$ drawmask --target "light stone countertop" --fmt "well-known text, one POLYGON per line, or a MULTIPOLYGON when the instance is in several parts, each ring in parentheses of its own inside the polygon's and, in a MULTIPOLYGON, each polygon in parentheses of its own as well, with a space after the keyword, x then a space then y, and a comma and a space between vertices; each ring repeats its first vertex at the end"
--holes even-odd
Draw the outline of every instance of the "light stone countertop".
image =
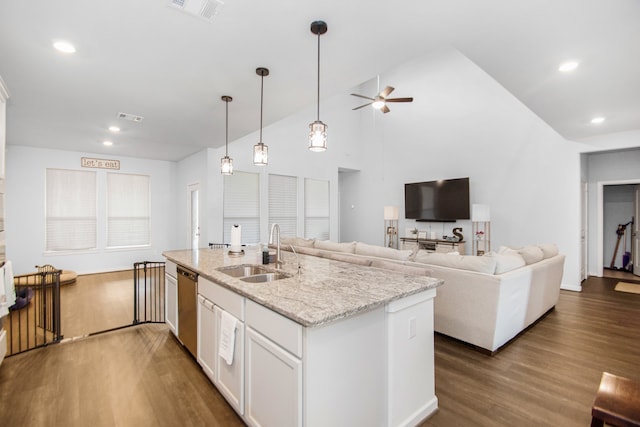
MULTIPOLYGON (((284 264, 280 270, 292 275, 292 277, 263 283, 248 283, 215 270, 223 266, 246 264, 261 264, 261 253, 257 251, 257 247, 245 247, 246 254, 239 257, 229 257, 227 249, 178 250, 162 252, 167 259, 192 270, 212 281, 275 311, 292 320, 306 327, 312 327, 357 314, 401 298, 440 286, 444 281, 432 277, 411 275, 389 270, 364 266, 312 256, 299 254, 297 257, 302 268, 301 273, 297 274, 298 263, 293 252, 281 251, 284 264)), ((275 264, 263 265, 275 272, 275 264)))

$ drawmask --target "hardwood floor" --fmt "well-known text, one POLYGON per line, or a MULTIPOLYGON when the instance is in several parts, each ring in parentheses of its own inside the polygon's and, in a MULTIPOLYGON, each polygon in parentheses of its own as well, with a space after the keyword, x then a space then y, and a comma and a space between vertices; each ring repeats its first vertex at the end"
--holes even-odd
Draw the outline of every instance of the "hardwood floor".
MULTIPOLYGON (((590 419, 590 408, 603 371, 638 379, 640 359, 640 295, 612 291, 618 279, 591 278, 585 282, 581 293, 562 291, 556 309, 493 357, 474 350, 462 343, 440 335, 435 336, 436 394, 439 400, 439 410, 421 426, 588 426, 590 419)), ((0 425, 5 426, 196 426, 232 426, 244 425, 204 375, 197 364, 171 335, 166 326, 147 324, 94 336, 69 343, 55 345, 7 358, 0 368, 0 425)))
POLYGON ((80 275, 74 284, 61 286, 61 328, 64 338, 68 339, 132 324, 133 320, 133 270, 85 275, 80 275))

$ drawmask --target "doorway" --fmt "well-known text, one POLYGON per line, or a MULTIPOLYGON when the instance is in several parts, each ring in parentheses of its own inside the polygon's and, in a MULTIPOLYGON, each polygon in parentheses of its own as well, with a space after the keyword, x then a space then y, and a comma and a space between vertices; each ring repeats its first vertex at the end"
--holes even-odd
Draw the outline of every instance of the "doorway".
POLYGON ((189 233, 188 237, 189 247, 193 250, 200 248, 200 235, 199 212, 199 197, 200 183, 195 183, 188 185, 188 204, 187 208, 188 216, 188 227, 189 233))
POLYGON ((610 182, 598 182, 598 224, 600 229, 598 246, 599 252, 598 257, 599 269, 603 277, 610 277, 636 279, 640 274, 638 232, 638 211, 640 204, 640 181, 634 180, 630 181, 610 182))

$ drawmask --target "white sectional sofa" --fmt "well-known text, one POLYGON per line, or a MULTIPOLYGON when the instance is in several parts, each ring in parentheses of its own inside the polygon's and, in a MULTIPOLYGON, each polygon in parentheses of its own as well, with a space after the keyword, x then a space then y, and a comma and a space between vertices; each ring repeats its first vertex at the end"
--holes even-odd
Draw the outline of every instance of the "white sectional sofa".
POLYGON ((553 308, 558 300, 565 258, 554 245, 533 245, 518 249, 502 248, 496 253, 490 253, 481 257, 466 255, 403 251, 356 242, 342 243, 308 240, 297 238, 283 238, 284 249, 291 243, 299 253, 330 258, 372 267, 393 269, 410 274, 424 274, 443 279, 445 284, 438 288, 434 306, 434 327, 435 331, 473 345, 490 353, 494 353, 553 308))

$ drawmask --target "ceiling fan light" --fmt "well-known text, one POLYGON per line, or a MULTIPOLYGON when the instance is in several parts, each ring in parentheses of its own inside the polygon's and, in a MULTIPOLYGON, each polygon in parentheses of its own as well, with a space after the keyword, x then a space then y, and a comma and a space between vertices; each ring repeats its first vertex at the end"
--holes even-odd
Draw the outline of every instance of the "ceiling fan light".
POLYGON ((233 159, 228 156, 225 156, 221 158, 221 174, 224 175, 232 175, 233 173, 233 159))
POLYGON ((309 150, 316 152, 326 151, 327 147, 327 132, 328 126, 321 121, 317 120, 309 125, 310 129, 309 140, 309 150))
POLYGON ((377 99, 372 103, 372 107, 379 110, 383 108, 385 105, 385 101, 381 99, 377 99))
POLYGON ((261 142, 258 143, 253 146, 253 164, 259 166, 263 166, 268 164, 268 146, 261 142))

